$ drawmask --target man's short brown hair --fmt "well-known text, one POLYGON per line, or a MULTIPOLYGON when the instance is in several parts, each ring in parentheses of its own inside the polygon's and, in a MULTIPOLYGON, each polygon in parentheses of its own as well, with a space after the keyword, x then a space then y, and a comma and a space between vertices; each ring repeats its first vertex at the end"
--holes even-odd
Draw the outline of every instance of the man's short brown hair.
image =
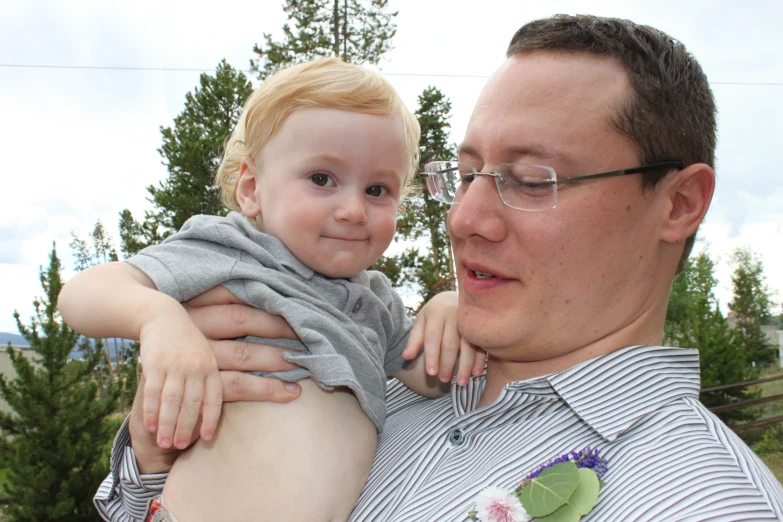
MULTIPOLYGON (((626 69, 631 87, 630 97, 618 107, 611 118, 611 124, 634 144, 643 164, 652 164, 670 160, 679 160, 685 164, 704 163, 714 168, 717 111, 713 95, 701 66, 681 42, 654 28, 636 24, 627 20, 586 15, 556 15, 550 18, 533 21, 520 28, 513 37, 507 51, 507 56, 539 50, 566 52, 584 52, 618 59, 626 69)), ((652 189, 662 178, 662 172, 642 174, 642 188, 652 189)), ((687 239, 678 271, 682 269, 692 249, 695 238, 695 233, 687 239)))

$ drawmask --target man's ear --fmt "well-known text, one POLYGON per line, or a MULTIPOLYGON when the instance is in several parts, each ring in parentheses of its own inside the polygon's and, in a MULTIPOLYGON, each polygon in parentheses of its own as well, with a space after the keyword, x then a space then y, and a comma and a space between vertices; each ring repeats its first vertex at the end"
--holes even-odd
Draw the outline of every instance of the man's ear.
POLYGON ((252 219, 261 214, 261 208, 259 199, 256 190, 257 186, 256 173, 257 171, 255 163, 250 157, 242 161, 240 168, 240 173, 236 188, 236 200, 245 216, 252 219))
POLYGON ((713 169, 706 164, 701 163, 691 165, 677 173, 667 188, 666 193, 669 200, 669 213, 661 231, 663 240, 670 243, 675 243, 683 241, 695 232, 702 221, 710 205, 714 190, 715 176, 713 169))

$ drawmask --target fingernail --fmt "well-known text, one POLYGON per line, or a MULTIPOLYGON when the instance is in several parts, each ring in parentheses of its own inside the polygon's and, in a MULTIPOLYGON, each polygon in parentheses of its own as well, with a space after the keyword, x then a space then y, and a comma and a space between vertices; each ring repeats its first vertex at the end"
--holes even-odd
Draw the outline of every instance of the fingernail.
POLYGON ((436 375, 437 371, 438 370, 434 367, 431 367, 427 368, 427 373, 432 376, 436 375))
POLYGON ((160 442, 160 446, 164 448, 169 448, 171 445, 171 440, 168 438, 162 438, 160 442))
POLYGON ((299 385, 295 383, 285 383, 284 388, 290 393, 298 393, 299 391, 299 385))
POLYGON ((149 426, 149 432, 152 433, 156 432, 157 428, 157 426, 153 424, 149 426))

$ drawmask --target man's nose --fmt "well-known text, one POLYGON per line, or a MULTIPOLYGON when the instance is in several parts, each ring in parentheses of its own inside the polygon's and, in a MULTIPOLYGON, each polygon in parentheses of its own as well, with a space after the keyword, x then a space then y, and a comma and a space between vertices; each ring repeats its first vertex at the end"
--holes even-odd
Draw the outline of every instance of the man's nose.
POLYGON ((335 218, 339 221, 345 221, 354 224, 365 224, 367 221, 367 214, 363 195, 352 194, 346 195, 341 198, 335 212, 335 218))
POLYGON ((501 199, 494 178, 490 176, 476 176, 457 203, 453 204, 449 212, 448 220, 449 230, 452 235, 464 239, 476 235, 481 236, 491 241, 501 241, 505 234, 504 205, 501 199))

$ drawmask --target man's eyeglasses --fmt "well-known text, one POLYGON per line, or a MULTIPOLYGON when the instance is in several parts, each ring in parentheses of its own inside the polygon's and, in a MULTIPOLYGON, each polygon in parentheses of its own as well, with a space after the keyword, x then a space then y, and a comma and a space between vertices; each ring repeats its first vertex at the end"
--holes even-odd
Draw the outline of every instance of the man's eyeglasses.
POLYGON ((425 171, 419 175, 427 177, 427 187, 433 198, 447 204, 457 203, 468 189, 471 182, 478 176, 489 176, 495 178, 496 185, 502 201, 511 208, 527 211, 540 211, 557 207, 557 185, 589 180, 649 172, 685 168, 681 161, 669 161, 627 169, 567 178, 558 180, 554 169, 549 167, 523 164, 498 164, 493 172, 479 172, 472 164, 453 161, 438 161, 428 163, 424 167, 425 171))

